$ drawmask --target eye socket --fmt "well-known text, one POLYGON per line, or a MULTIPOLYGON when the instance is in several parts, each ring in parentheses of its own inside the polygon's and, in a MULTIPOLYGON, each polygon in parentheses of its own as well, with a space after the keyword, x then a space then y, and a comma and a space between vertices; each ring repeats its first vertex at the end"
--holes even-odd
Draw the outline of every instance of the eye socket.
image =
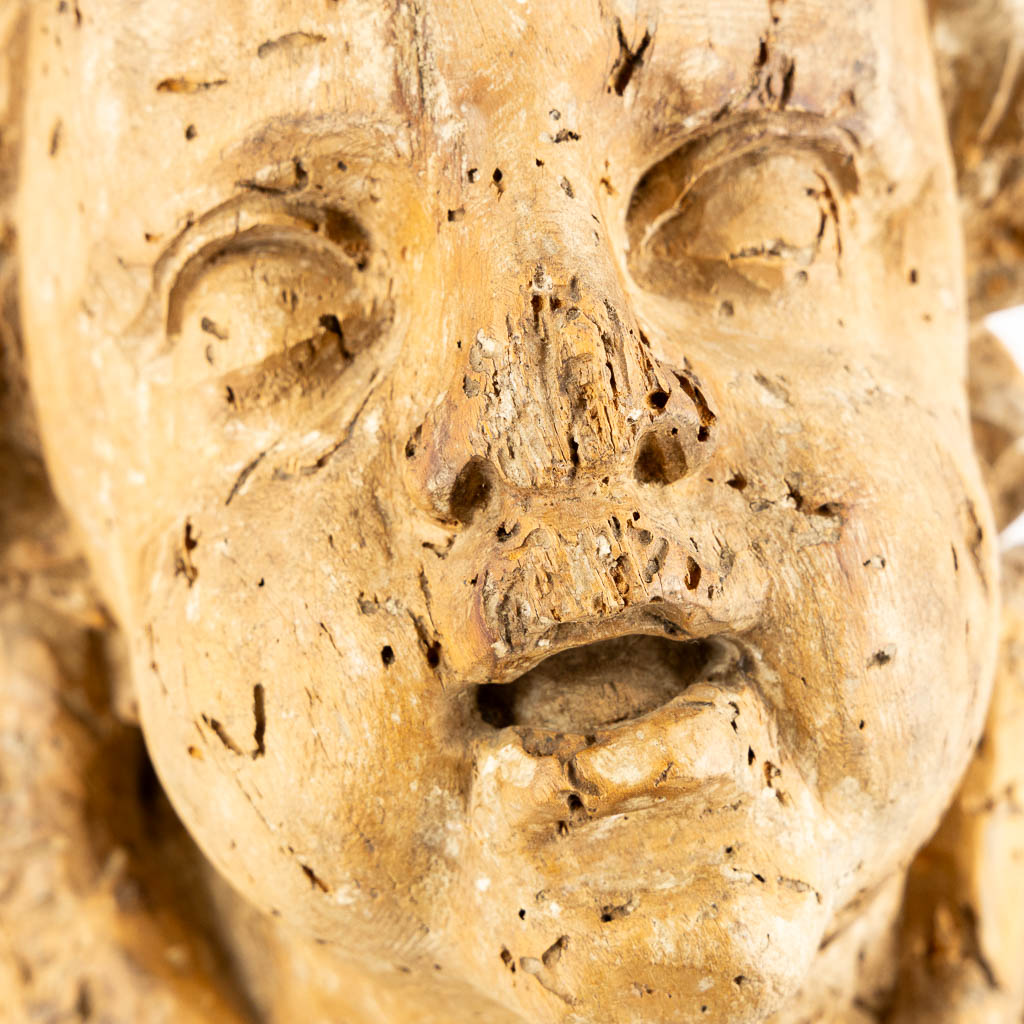
POLYGON ((374 294, 375 275, 366 273, 368 244, 351 220, 343 224, 335 217, 332 231, 331 222, 313 221, 311 226, 289 224, 260 224, 199 249, 177 276, 168 300, 167 333, 172 352, 175 385, 186 387, 215 382, 229 405, 238 411, 269 406, 291 395, 326 390, 387 325, 388 317, 374 294))
POLYGON ((699 302, 724 295, 743 297, 781 290, 791 284, 834 279, 839 275, 842 252, 839 197, 857 186, 850 161, 838 151, 797 136, 761 132, 759 137, 746 133, 741 138, 707 139, 690 143, 651 168, 636 186, 627 215, 630 271, 637 283, 647 291, 667 297, 699 302))

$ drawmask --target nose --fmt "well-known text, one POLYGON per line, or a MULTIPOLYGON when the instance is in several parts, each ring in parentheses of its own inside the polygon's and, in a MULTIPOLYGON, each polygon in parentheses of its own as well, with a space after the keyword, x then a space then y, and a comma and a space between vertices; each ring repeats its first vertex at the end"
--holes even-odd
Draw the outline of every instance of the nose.
POLYGON ((701 468, 715 447, 716 418, 691 371, 658 359, 618 290, 587 283, 582 274, 559 273, 559 267, 537 263, 524 270, 512 308, 493 311, 501 329, 479 328, 462 341, 462 354, 450 386, 409 439, 405 451, 408 484, 419 505, 446 522, 467 523, 500 493, 519 504, 594 492, 595 487, 614 490, 628 480, 650 488, 666 487, 701 468))

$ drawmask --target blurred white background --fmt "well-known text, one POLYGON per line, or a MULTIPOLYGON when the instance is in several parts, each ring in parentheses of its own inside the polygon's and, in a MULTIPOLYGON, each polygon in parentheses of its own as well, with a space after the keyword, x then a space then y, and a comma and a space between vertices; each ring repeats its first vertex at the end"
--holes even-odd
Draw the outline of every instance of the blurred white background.
MULTIPOLYGON (((1024 372, 1024 306, 1017 306, 989 315, 985 321, 986 325, 1006 346, 1020 368, 1024 372)), ((1001 545, 1004 549, 1024 543, 1024 513, 1005 528, 1000 537, 1001 545)))

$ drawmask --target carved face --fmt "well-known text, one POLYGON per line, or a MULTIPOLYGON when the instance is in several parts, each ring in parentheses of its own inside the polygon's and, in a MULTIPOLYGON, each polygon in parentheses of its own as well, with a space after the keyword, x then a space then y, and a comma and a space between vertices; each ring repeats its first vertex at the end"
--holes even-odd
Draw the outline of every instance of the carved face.
POLYGON ((159 773, 183 819, 213 861, 252 901, 368 964, 398 964, 469 989, 533 1020, 755 1020, 794 997, 823 941, 848 930, 934 827, 976 740, 987 694, 993 628, 990 530, 966 427, 961 259, 951 179, 920 10, 906 2, 674 4, 521 4, 263 3, 110 3, 36 17, 28 124, 53 126, 27 148, 22 203, 24 317, 38 408, 58 489, 81 526, 101 583, 132 644, 141 720, 159 773))

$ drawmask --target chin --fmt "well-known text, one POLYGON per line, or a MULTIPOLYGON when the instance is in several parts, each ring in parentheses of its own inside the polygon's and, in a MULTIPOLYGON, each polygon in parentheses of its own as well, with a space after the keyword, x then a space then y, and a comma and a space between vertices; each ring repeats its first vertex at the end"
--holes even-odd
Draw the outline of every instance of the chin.
POLYGON ((463 861, 462 896, 488 937, 475 928, 463 951, 487 986, 509 990, 532 1020, 581 1022, 699 1020, 730 1022, 758 1020, 782 1006, 804 979, 832 916, 834 881, 827 851, 833 839, 822 808, 781 747, 759 680, 765 670, 756 651, 736 636, 723 634, 690 641, 632 633, 562 651, 508 682, 481 686, 476 695, 483 722, 476 741, 476 776, 470 811, 471 849, 463 861))

